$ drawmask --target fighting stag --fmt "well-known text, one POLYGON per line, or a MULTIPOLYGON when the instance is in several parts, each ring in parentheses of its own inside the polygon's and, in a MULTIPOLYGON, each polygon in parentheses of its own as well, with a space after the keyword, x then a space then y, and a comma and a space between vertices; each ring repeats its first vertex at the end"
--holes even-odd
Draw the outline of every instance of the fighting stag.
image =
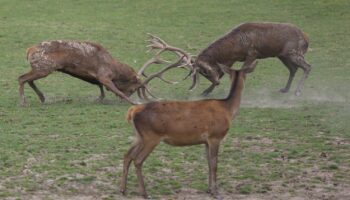
POLYGON ((220 143, 227 133, 230 127, 232 121, 235 117, 239 109, 246 73, 252 72, 256 65, 256 60, 249 67, 239 70, 235 70, 223 65, 219 65, 223 71, 229 73, 232 82, 229 94, 226 99, 210 99, 194 101, 160 101, 137 105, 130 107, 127 113, 127 120, 133 125, 135 132, 135 140, 131 147, 124 157, 123 173, 120 190, 125 196, 126 192, 127 177, 130 165, 133 160, 135 166, 141 195, 148 198, 144 184, 142 172, 142 165, 145 160, 157 145, 162 141, 170 145, 177 146, 186 146, 191 145, 204 144, 207 155, 209 170, 209 191, 212 195, 217 196, 218 192, 216 177, 218 154, 220 143))
MULTIPOLYGON (((304 55, 307 51, 309 44, 309 40, 306 34, 294 25, 285 23, 244 23, 234 28, 228 33, 211 43, 208 47, 201 51, 199 55, 195 57, 186 57, 188 64, 192 70, 193 83, 190 89, 194 88, 198 79, 198 73, 204 76, 212 83, 202 94, 207 96, 220 82, 220 80, 224 74, 220 69, 219 65, 223 65, 231 67, 236 61, 244 62, 242 68, 248 67, 257 59, 262 59, 271 57, 275 57, 279 58, 289 71, 289 77, 286 86, 278 91, 284 93, 288 92, 298 67, 304 70, 303 75, 296 88, 295 95, 300 96, 302 87, 312 67, 304 60, 304 55)), ((158 37, 159 41, 165 42, 158 37)), ((185 51, 181 50, 184 55, 185 51)))
POLYGON ((53 72, 56 71, 62 72, 85 81, 99 86, 100 91, 100 95, 99 99, 102 100, 105 96, 103 87, 132 104, 136 104, 128 97, 136 91, 138 95, 141 99, 148 99, 147 94, 152 96, 146 84, 155 77, 160 77, 162 73, 157 73, 148 78, 144 81, 141 80, 135 70, 129 66, 114 59, 107 50, 98 44, 90 42, 68 41, 54 40, 56 41, 44 41, 37 45, 30 47, 27 51, 27 59, 30 63, 31 67, 31 71, 22 75, 18 78, 19 86, 20 101, 22 105, 26 105, 26 99, 24 95, 24 84, 28 83, 38 96, 41 102, 45 102, 45 98, 43 94, 34 83, 35 80, 46 77, 53 72))

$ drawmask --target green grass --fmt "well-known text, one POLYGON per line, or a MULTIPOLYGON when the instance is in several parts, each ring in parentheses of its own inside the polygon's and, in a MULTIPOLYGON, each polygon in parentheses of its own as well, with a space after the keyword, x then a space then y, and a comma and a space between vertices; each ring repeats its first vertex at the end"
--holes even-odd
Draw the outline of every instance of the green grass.
MULTIPOLYGON (((33 198, 52 199, 81 197, 96 199, 120 199, 119 183, 122 172, 122 159, 132 141, 133 131, 124 118, 129 105, 118 101, 113 94, 108 93, 105 104, 95 103, 100 91, 97 87, 59 73, 55 73, 36 82, 38 86, 44 93, 49 102, 42 105, 33 91, 26 84, 25 91, 30 107, 18 107, 18 88, 17 77, 30 69, 24 55, 27 48, 44 40, 59 39, 88 40, 98 42, 107 48, 115 58, 137 69, 153 54, 146 54, 146 32, 154 33, 174 45, 196 54, 216 38, 225 33, 238 24, 249 21, 266 21, 287 22, 295 24, 308 33, 311 40, 311 50, 306 54, 306 58, 313 68, 300 98, 295 98, 292 93, 284 95, 275 92, 287 82, 288 72, 277 59, 261 60, 255 72, 248 76, 241 110, 220 149, 218 175, 218 181, 221 193, 226 197, 244 198, 245 196, 266 199, 298 197, 319 199, 324 198, 346 199, 350 186, 350 93, 348 88, 350 81, 349 32, 350 4, 347 0, 327 1, 267 1, 164 1, 30 1, 2 0, 0 11, 0 199, 12 198, 27 199, 33 198)), ((143 167, 147 190, 153 197, 173 199, 177 197, 200 198, 206 197, 207 181, 207 166, 203 146, 175 148, 161 143, 146 161, 143 167)), ((173 86, 164 84, 156 80, 150 86, 158 96, 170 99, 185 99, 200 98, 199 93, 210 84, 202 78, 199 86, 193 93, 187 90, 191 83, 187 80, 173 86)), ((128 184, 130 198, 137 196, 137 180, 132 166, 128 184)), ((228 91, 228 81, 226 77, 222 83, 210 97, 224 97, 228 91)), ((173 70, 168 75, 169 79, 177 80, 184 76, 186 72, 173 70)), ((298 72, 295 82, 301 77, 298 72)))

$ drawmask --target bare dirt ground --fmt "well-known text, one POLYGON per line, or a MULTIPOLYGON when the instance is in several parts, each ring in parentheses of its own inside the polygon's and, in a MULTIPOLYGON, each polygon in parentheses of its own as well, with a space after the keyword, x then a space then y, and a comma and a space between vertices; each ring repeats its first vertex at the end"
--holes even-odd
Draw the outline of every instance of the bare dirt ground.
MULTIPOLYGON (((350 187, 345 187, 336 192, 328 192, 318 188, 314 188, 311 190, 301 190, 294 194, 277 192, 272 191, 268 193, 264 194, 252 194, 248 195, 236 194, 222 194, 219 196, 223 199, 232 200, 345 200, 350 199, 350 187)), ((51 194, 47 192, 43 191, 44 192, 38 192, 31 194, 21 196, 21 199, 30 200, 40 200, 44 199, 61 200, 91 200, 114 199, 118 199, 125 200, 129 199, 138 200, 144 199, 138 196, 132 196, 130 195, 126 197, 117 195, 110 196, 98 195, 84 195, 68 196, 56 194, 51 194)), ((171 200, 169 199, 178 200, 211 200, 216 198, 210 196, 204 192, 195 190, 187 189, 182 189, 178 194, 166 196, 159 197, 154 199, 171 200)), ((6 198, 6 200, 10 200, 19 199, 14 197, 15 198, 6 198)), ((280 187, 276 185, 276 188, 280 187)))

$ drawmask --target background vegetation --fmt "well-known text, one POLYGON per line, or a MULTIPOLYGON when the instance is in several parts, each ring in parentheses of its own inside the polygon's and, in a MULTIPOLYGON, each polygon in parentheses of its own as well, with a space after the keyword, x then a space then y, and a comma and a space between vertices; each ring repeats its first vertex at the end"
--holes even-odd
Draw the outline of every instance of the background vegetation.
MULTIPOLYGON (((346 0, 323 0, 309 1, 291 0, 279 1, 273 0, 219 1, 187 0, 169 1, 153 0, 145 1, 35 0, 22 1, 16 0, 1 0, 0 15, 0 199, 120 199, 119 184, 122 167, 122 157, 129 147, 132 139, 132 129, 123 118, 129 104, 119 102, 110 92, 103 104, 95 102, 100 92, 96 87, 58 72, 36 82, 45 95, 48 103, 41 105, 36 95, 26 84, 25 92, 31 106, 18 107, 18 88, 17 77, 30 69, 25 56, 26 48, 45 40, 60 39, 96 41, 106 47, 115 58, 137 69, 153 54, 146 54, 146 32, 154 33, 174 45, 196 54, 215 39, 241 23, 251 21, 268 21, 293 23, 309 34, 312 47, 305 57, 313 67, 301 98, 294 97, 293 92, 281 95, 277 92, 287 81, 288 73, 285 67, 276 59, 261 60, 255 72, 248 77, 241 110, 220 150, 218 176, 220 191, 226 199, 289 199, 293 198, 310 199, 345 199, 350 197, 350 108, 349 104, 350 62, 349 52, 350 2, 346 0)), ((144 171, 147 190, 156 199, 200 199, 209 198, 205 192, 207 187, 207 165, 202 146, 176 148, 161 144, 145 162, 144 171)), ((157 81, 152 82, 151 89, 159 96, 168 99, 198 99, 200 92, 210 84, 202 78, 200 86, 193 92, 186 90, 190 85, 189 79, 173 86, 157 81)), ((138 198, 136 177, 132 169, 129 180, 129 198, 138 198)), ((229 90, 226 78, 211 96, 217 98, 225 96, 229 90)), ((173 70, 167 74, 169 78, 175 80, 182 78, 186 72, 173 70)), ((301 77, 299 71, 296 81, 301 77)), ((234 67, 241 67, 238 62, 234 67)))

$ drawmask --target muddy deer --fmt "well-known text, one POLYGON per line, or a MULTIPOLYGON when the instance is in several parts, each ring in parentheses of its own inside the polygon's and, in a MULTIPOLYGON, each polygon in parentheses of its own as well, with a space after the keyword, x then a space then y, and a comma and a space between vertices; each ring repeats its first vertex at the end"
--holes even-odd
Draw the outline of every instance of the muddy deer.
POLYGON ((229 73, 232 82, 229 94, 226 99, 209 99, 193 101, 160 101, 137 105, 130 107, 127 113, 127 121, 133 125, 135 132, 135 139, 133 144, 124 157, 124 161, 123 172, 120 190, 125 196, 128 172, 132 160, 135 166, 141 195, 148 198, 145 188, 141 169, 144 161, 158 144, 162 141, 170 145, 177 146, 186 146, 191 145, 204 144, 207 155, 209 170, 209 188, 208 192, 215 196, 219 194, 216 181, 216 177, 218 154, 220 143, 227 133, 230 127, 232 121, 235 117, 239 108, 246 74, 250 72, 255 68, 257 61, 253 61, 251 65, 239 70, 235 70, 223 65, 219 65, 223 71, 229 73))
MULTIPOLYGON (((107 50, 97 43, 87 42, 54 40, 56 41, 44 41, 37 45, 30 47, 27 51, 27 59, 30 63, 31 67, 31 71, 22 75, 18 78, 19 86, 20 101, 22 105, 26 105, 26 99, 24 95, 24 84, 28 83, 38 96, 42 103, 46 100, 43 94, 34 83, 35 80, 45 77, 55 71, 62 72, 85 81, 99 86, 100 91, 100 95, 99 99, 102 100, 105 96, 103 86, 128 102, 134 105, 134 102, 128 97, 136 91, 138 95, 141 99, 148 99, 147 94, 153 96, 147 87, 147 83, 154 78, 158 77, 165 81, 162 77, 162 74, 169 69, 176 67, 178 63, 171 64, 168 68, 152 75, 142 82, 135 70, 129 66, 114 59, 107 50)), ((159 59, 153 61, 159 63, 164 63, 165 61, 159 59)))
MULTIPOLYGON (((244 23, 234 28, 228 33, 216 40, 203 50, 196 56, 184 57, 192 69, 191 74, 193 78, 191 89, 195 88, 198 78, 198 73, 204 76, 212 83, 202 94, 206 97, 220 82, 220 80, 224 74, 220 69, 219 65, 232 66, 236 61, 244 62, 242 68, 249 66, 257 59, 262 59, 272 57, 277 57, 286 66, 289 71, 289 77, 286 86, 278 91, 284 93, 288 92, 296 72, 298 68, 303 69, 303 75, 296 88, 295 95, 300 97, 302 87, 312 67, 304 60, 304 55, 307 51, 309 44, 309 40, 307 35, 294 25, 285 23, 244 23)), ((163 40, 155 36, 151 36, 151 46, 155 49, 160 48, 165 48, 169 45, 163 40)))

